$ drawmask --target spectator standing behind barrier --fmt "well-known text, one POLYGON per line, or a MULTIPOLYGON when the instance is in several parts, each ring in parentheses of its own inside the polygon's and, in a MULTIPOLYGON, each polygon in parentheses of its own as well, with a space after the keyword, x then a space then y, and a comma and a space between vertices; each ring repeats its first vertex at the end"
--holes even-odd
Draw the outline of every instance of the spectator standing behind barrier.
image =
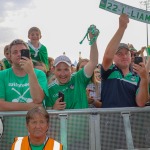
MULTIPOLYGON (((86 92, 86 88, 90 80, 96 65, 98 64, 98 51, 96 42, 94 42, 91 46, 90 56, 90 60, 89 61, 84 68, 84 69, 81 70, 72 74, 71 73, 71 64, 72 64, 70 60, 67 56, 63 55, 62 55, 58 57, 54 60, 54 72, 56 79, 56 80, 49 85, 49 94, 50 96, 48 101, 47 102, 46 106, 56 110, 71 109, 75 109, 88 108, 88 102, 86 92), (61 98, 58 98, 58 92, 61 91, 64 95, 64 102, 61 102, 61 98)), ((93 36, 90 32, 90 39, 94 37, 93 36)))
POLYGON ((30 110, 29 110, 26 116, 26 125, 29 135, 24 137, 17 137, 12 145, 11 150, 47 150, 62 150, 62 144, 59 143, 53 139, 48 137, 47 134, 47 132, 49 128, 49 115, 46 110, 42 107, 36 107, 30 110))
POLYGON ((53 72, 54 71, 53 67, 54 59, 52 57, 48 57, 49 65, 49 71, 47 72, 47 76, 48 84, 49 84, 53 81, 55 80, 55 76, 53 72))
POLYGON ((137 55, 138 56, 137 50, 135 49, 133 45, 128 43, 128 47, 130 51, 131 55, 131 62, 130 66, 132 70, 132 67, 134 63, 134 59, 137 55))
POLYGON ((41 38, 42 37, 40 29, 36 27, 31 27, 28 32, 28 39, 29 37, 28 45, 30 49, 31 57, 33 61, 39 61, 44 63, 48 72, 49 69, 48 54, 47 49, 44 45, 39 42, 39 41, 41 38))
POLYGON ((35 68, 41 70, 46 74, 47 73, 45 64, 42 62, 35 62, 33 63, 34 67, 35 68))
POLYGON ((6 45, 4 48, 4 54, 5 58, 2 59, 3 69, 6 69, 11 68, 11 64, 10 55, 9 45, 6 45))
POLYGON ((0 71, 0 84, 1 88, 0 93, 0 110, 28 110, 37 105, 41 104, 45 97, 48 96, 47 82, 45 73, 43 71, 36 69, 33 68, 33 64, 31 59, 24 56, 22 60, 21 57, 21 50, 24 49, 29 49, 27 45, 23 40, 18 39, 13 41, 12 41, 10 45, 10 51, 12 64, 12 68, 7 69, 2 71, 0 71))
MULTIPOLYGON (((97 108, 101 107, 100 96, 101 88, 100 90, 101 86, 101 85, 99 81, 97 80, 95 74, 96 76, 96 74, 95 70, 96 71, 100 70, 96 67, 89 83, 87 86, 86 90, 87 92, 88 103, 90 108, 97 108)), ((76 71, 78 71, 84 68, 84 67, 89 61, 89 59, 83 59, 81 58, 78 63, 76 69, 76 71)))
POLYGON ((129 66, 131 62, 131 54, 127 45, 123 43, 120 43, 121 40, 127 27, 129 20, 128 16, 125 14, 121 14, 119 20, 119 27, 115 34, 109 43, 105 51, 103 59, 101 72, 102 76, 102 88, 101 95, 102 103, 102 107, 106 108, 107 107, 132 107, 139 106, 141 107, 146 106, 145 105, 148 100, 148 80, 146 68, 144 63, 142 61, 139 65, 134 63, 133 67, 133 71, 138 74, 137 75, 133 75, 133 73, 129 70, 129 66), (115 64, 112 64, 113 60, 115 64))
POLYGON ((97 80, 96 75, 98 74, 97 72, 101 73, 100 72, 98 68, 95 68, 95 69, 90 82, 87 87, 87 94, 89 106, 91 108, 100 108, 102 104, 101 101, 100 94, 101 96, 101 82, 97 80))

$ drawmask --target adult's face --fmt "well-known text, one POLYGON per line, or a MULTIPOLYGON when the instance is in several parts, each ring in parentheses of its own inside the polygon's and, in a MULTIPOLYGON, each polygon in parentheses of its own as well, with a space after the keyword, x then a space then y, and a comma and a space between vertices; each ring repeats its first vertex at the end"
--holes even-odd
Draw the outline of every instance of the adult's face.
POLYGON ((68 66, 66 63, 62 62, 60 63, 54 68, 54 72, 55 76, 59 82, 60 84, 64 84, 68 82, 70 80, 71 72, 71 66, 68 66))
POLYGON ((116 65, 117 66, 121 69, 123 69, 128 68, 131 62, 131 55, 130 51, 124 48, 120 50, 115 54, 114 58, 114 62, 116 65))
POLYGON ((23 49, 27 49, 25 45, 23 44, 15 44, 17 45, 13 45, 11 48, 11 52, 10 50, 12 64, 16 66, 20 66, 20 65, 19 62, 20 64, 21 54, 21 50, 23 49))
POLYGON ((97 67, 94 71, 94 75, 97 81, 100 81, 101 79, 100 69, 98 68, 97 67))
POLYGON ((53 67, 54 61, 51 61, 49 67, 50 72, 53 73, 53 67))
POLYGON ((30 119, 27 125, 26 124, 29 134, 30 132, 30 138, 36 139, 35 138, 41 139, 40 138, 42 139, 45 138, 47 131, 49 127, 49 124, 46 119, 42 114, 35 114, 32 119, 30 119))

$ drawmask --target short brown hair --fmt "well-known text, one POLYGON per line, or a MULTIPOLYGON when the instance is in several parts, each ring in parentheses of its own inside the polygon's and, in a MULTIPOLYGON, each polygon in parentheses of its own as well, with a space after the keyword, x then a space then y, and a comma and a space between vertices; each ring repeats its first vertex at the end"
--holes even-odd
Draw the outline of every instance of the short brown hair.
POLYGON ((49 115, 47 111, 46 111, 44 107, 40 106, 38 107, 36 107, 28 111, 27 115, 26 116, 26 123, 28 124, 31 119, 33 119, 35 114, 40 114, 44 116, 44 117, 47 121, 48 124, 49 122, 49 115))
POLYGON ((40 33, 41 36, 41 30, 37 27, 31 27, 28 32, 28 36, 34 31, 36 31, 40 33))
POLYGON ((11 53, 11 49, 13 45, 22 44, 28 49, 29 49, 29 48, 26 42, 25 42, 21 39, 16 39, 12 41, 9 45, 9 50, 11 53))

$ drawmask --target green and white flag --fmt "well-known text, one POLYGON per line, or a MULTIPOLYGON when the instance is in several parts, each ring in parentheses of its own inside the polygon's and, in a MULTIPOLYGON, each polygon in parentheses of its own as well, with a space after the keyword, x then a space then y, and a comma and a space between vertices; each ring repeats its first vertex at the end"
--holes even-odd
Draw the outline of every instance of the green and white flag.
POLYGON ((113 0, 101 0, 100 3, 99 8, 101 8, 107 11, 110 11, 111 12, 119 15, 123 13, 127 14, 130 18, 138 21, 150 24, 150 11, 147 11, 137 8, 121 3, 113 0))
POLYGON ((147 56, 150 56, 150 45, 146 48, 147 56))

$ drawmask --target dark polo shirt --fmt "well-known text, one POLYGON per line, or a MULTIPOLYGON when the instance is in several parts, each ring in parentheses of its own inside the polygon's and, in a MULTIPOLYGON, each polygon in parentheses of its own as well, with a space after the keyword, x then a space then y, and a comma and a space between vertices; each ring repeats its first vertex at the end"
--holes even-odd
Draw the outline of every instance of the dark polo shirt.
POLYGON ((118 67, 113 64, 106 72, 101 66, 101 75, 102 79, 101 83, 102 89, 101 93, 102 107, 105 108, 125 107, 133 107, 137 106, 136 101, 136 94, 138 93, 138 89, 140 80, 139 76, 135 75, 135 73, 131 72, 129 72, 125 77, 122 72, 118 67))

